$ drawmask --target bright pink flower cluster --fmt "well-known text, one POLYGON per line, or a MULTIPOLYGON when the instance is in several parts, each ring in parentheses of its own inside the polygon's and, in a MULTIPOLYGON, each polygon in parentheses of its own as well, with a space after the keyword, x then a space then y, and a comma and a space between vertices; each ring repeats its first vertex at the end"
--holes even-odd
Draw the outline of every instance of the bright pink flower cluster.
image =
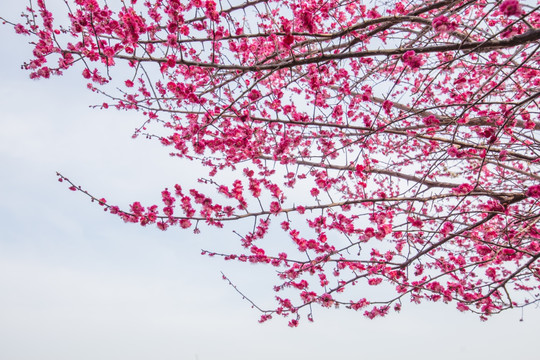
POLYGON ((520 4, 518 0, 504 0, 501 4, 499 8, 500 11, 506 16, 518 16, 522 14, 522 9, 520 4))
POLYGON ((424 118, 423 121, 424 124, 428 126, 436 126, 440 124, 440 122, 437 118, 437 117, 433 115, 429 115, 429 116, 424 118))
POLYGON ((421 67, 424 63, 424 62, 421 55, 416 55, 415 51, 413 50, 409 50, 403 54, 402 59, 403 63, 404 63, 413 69, 417 69, 421 67))
POLYGON ((433 29, 437 33, 447 33, 455 31, 457 28, 457 23, 449 20, 447 16, 442 15, 433 19, 432 24, 433 29))
POLYGON ((540 185, 534 185, 530 187, 529 187, 526 194, 529 197, 536 198, 540 198, 540 185))

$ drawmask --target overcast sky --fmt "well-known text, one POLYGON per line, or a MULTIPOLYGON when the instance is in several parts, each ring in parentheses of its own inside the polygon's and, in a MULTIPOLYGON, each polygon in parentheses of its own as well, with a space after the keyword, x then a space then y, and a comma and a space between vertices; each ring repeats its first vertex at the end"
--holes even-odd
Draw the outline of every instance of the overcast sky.
MULTIPOLYGON (((302 322, 298 329, 290 329, 282 318, 258 325, 259 315, 221 279, 220 270, 224 272, 256 300, 269 303, 273 277, 271 268, 235 264, 200 256, 200 248, 221 249, 238 240, 232 232, 203 231, 199 236, 175 228, 166 232, 123 223, 56 181, 55 172, 60 171, 94 193, 117 203, 126 204, 135 200, 157 200, 163 187, 194 182, 193 171, 167 156, 167 151, 155 142, 131 139, 132 130, 140 123, 136 113, 90 110, 87 105, 99 103, 103 100, 85 89, 85 83, 78 73, 46 81, 31 81, 19 65, 29 58, 31 50, 26 38, 14 35, 8 26, 0 26, 3 53, 0 62, 0 359, 12 360, 159 359, 238 360, 279 359, 408 359, 505 358, 538 359, 536 347, 540 330, 540 309, 532 307, 525 310, 524 321, 520 323, 521 311, 508 312, 483 323, 475 315, 459 313, 453 305, 427 304, 419 306, 406 304, 401 314, 371 321, 355 311, 315 309, 315 323, 302 322)), ((0 14, 13 18, 25 2, 1 1, 0 14)))

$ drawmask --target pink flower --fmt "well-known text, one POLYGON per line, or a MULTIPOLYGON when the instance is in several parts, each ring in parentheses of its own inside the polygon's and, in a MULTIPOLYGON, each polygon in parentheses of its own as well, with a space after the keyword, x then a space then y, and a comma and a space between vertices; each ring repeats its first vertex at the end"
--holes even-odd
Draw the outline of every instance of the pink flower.
POLYGON ((368 284, 374 286, 380 284, 382 282, 382 278, 370 278, 372 279, 368 279, 368 284))
POLYGON ((519 1, 515 0, 504 0, 501 4, 499 8, 500 11, 506 16, 517 16, 521 15, 522 11, 519 1))
POLYGON ((386 114, 389 114, 393 105, 393 102, 389 101, 390 100, 385 100, 382 104, 382 106, 386 114))
POLYGON ((158 221, 157 226, 160 230, 164 231, 168 228, 168 224, 163 222, 159 222, 158 221))
POLYGON ((423 223, 421 219, 412 217, 409 216, 407 219, 411 226, 421 228, 423 225, 423 223))
POLYGON ((421 56, 416 54, 414 50, 409 50, 403 54, 402 59, 403 63, 414 69, 416 69, 420 67, 424 63, 421 56))
POLYGON ((373 228, 371 227, 367 227, 364 231, 365 237, 368 239, 374 236, 375 236, 375 232, 373 228))
POLYGON ((274 201, 270 205, 270 212, 274 214, 278 214, 281 210, 281 207, 279 203, 274 201))
POLYGON ((434 18, 432 22, 432 26, 435 32, 438 33, 448 33, 453 31, 457 29, 457 23, 455 22, 450 22, 450 21, 446 16, 442 15, 441 16, 434 18))
POLYGON ((255 101, 261 97, 261 93, 258 90, 254 89, 248 94, 248 98, 252 101, 255 101))
POLYGON ((529 187, 526 194, 529 197, 536 198, 540 198, 540 185, 535 185, 530 187, 529 187))
POLYGON ((480 245, 476 246, 477 253, 482 256, 489 254, 492 252, 491 248, 485 245, 480 245))
POLYGON ((467 194, 474 190, 474 188, 472 185, 465 183, 462 184, 452 189, 452 193, 453 192, 457 194, 467 194))
POLYGON ((24 35, 30 34, 28 30, 21 24, 18 24, 14 26, 14 29, 17 34, 26 34, 24 35))
POLYGON ((290 322, 289 320, 288 326, 291 327, 297 327, 298 325, 298 320, 294 319, 293 318, 290 322))
POLYGON ((423 119, 423 123, 427 126, 436 126, 440 124, 440 122, 437 118, 437 117, 433 115, 429 115, 429 116, 423 119))
POLYGON ((288 34, 283 38, 282 43, 284 47, 289 48, 293 44, 295 40, 293 35, 288 34))
POLYGON ((90 79, 92 75, 89 69, 85 68, 82 73, 83 77, 87 79, 90 79))
POLYGON ((319 301, 321 305, 321 306, 330 308, 333 305, 334 301, 331 295, 327 293, 320 295, 319 301))
POLYGON ((441 233, 445 236, 446 236, 454 230, 454 226, 450 221, 449 223, 448 221, 444 223, 442 229, 441 228, 441 233))

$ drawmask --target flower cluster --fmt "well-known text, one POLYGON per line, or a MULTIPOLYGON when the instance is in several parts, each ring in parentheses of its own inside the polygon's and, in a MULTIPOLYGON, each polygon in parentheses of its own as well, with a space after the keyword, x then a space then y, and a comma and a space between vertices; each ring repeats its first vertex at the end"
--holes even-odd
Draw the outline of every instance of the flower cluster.
POLYGON ((402 60, 405 64, 413 69, 417 69, 421 67, 424 63, 424 62, 421 55, 416 55, 415 51, 414 50, 410 50, 406 52, 402 55, 402 60))
POLYGON ((504 0, 501 4, 499 8, 499 9, 504 15, 509 17, 512 16, 520 16, 522 13, 522 9, 520 4, 518 0, 504 0))
POLYGON ((433 19, 432 23, 432 27, 436 33, 448 33, 452 32, 456 30, 458 26, 458 24, 449 20, 447 16, 442 15, 433 19))

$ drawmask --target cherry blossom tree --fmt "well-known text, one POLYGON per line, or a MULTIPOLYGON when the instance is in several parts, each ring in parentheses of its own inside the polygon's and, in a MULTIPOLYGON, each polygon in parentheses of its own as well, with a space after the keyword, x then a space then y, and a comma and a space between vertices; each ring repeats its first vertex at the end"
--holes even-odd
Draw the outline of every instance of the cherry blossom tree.
POLYGON ((157 226, 163 230, 177 227, 197 232, 204 226, 229 229, 231 253, 202 252, 208 255, 251 264, 265 264, 277 271, 275 304, 267 309, 253 303, 261 312, 261 323, 277 315, 288 317, 290 326, 296 326, 302 316, 312 319, 313 305, 359 310, 369 318, 386 315, 410 302, 440 301, 454 304, 458 310, 479 313, 482 319, 507 309, 536 303, 540 298, 540 125, 538 99, 540 92, 540 7, 532 2, 513 0, 494 1, 442 0, 413 1, 303 0, 192 1, 170 0, 65 0, 65 13, 50 13, 45 0, 28 5, 20 23, 4 19, 15 31, 30 38, 34 57, 24 65, 34 80, 62 74, 66 71, 79 71, 90 89, 105 98, 101 107, 140 112, 144 122, 134 133, 158 141, 179 161, 202 164, 209 170, 197 189, 188 189, 179 182, 162 191, 159 205, 135 203, 122 209, 86 191, 60 173, 59 178, 126 222, 157 226), (247 221, 251 230, 231 232, 247 221))

